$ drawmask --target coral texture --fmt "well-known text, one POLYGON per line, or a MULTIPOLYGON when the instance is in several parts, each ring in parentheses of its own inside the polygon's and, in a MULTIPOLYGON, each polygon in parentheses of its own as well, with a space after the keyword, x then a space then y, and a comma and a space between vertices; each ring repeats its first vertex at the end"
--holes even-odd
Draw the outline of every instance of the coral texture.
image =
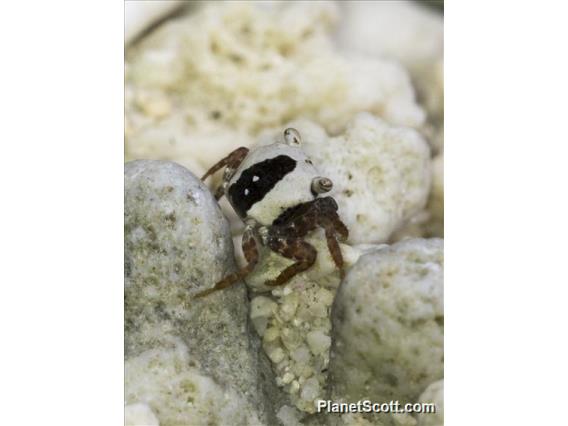
POLYGON ((397 125, 420 126, 424 121, 424 112, 416 103, 413 89, 406 71, 397 62, 386 59, 341 54, 335 49, 332 37, 333 28, 339 17, 335 3, 321 1, 261 4, 234 2, 208 4, 188 16, 166 23, 129 50, 126 61, 126 146, 128 158, 176 159, 196 174, 239 146, 250 146, 258 132, 265 128, 279 126, 292 119, 301 117, 310 118, 332 132, 340 131, 356 112, 371 112, 397 125))
POLYGON ((332 396, 350 401, 368 398, 375 401, 398 400, 402 403, 415 402, 429 384, 443 377, 443 241, 439 239, 416 239, 404 241, 362 256, 349 273, 339 289, 332 312, 333 328, 332 338, 333 344, 330 364, 332 396))

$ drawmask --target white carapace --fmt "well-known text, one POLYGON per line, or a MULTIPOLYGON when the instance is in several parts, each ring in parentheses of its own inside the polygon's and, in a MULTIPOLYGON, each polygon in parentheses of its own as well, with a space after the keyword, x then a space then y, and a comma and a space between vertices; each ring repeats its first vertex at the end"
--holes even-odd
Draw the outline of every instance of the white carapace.
POLYGON ((293 129, 288 129, 285 135, 285 143, 279 142, 266 146, 259 147, 250 151, 229 180, 226 194, 229 201, 239 216, 244 220, 251 219, 264 226, 268 226, 286 210, 297 205, 314 200, 318 194, 331 190, 332 184, 329 179, 321 177, 311 161, 299 147, 300 141, 299 134, 293 129))

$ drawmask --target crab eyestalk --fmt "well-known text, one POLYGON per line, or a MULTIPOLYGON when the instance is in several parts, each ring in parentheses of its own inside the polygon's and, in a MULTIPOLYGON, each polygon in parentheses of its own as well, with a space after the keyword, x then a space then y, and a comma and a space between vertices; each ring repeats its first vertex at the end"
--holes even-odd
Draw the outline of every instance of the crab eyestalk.
POLYGON ((317 177, 312 180, 311 188, 312 192, 316 194, 320 194, 328 192, 332 189, 333 185, 332 181, 328 178, 322 177, 317 177))
POLYGON ((300 134, 296 129, 292 128, 287 128, 284 132, 284 139, 287 145, 300 145, 301 143, 301 138, 300 134))

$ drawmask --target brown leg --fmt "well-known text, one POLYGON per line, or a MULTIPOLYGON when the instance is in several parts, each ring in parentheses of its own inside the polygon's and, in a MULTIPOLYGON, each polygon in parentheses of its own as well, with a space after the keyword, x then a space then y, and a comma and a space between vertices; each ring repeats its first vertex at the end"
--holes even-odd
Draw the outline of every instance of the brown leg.
POLYGON ((334 231, 334 233, 340 237, 340 241, 344 242, 348 239, 349 233, 348 229, 347 228, 336 213, 333 215, 328 219, 332 228, 334 231))
POLYGON ((209 176, 213 174, 217 171, 226 166, 228 166, 233 169, 236 169, 249 152, 249 149, 245 147, 240 147, 221 160, 209 169, 206 173, 201 179, 203 181, 209 176))
POLYGON ((340 272, 341 279, 343 279, 345 274, 343 268, 344 264, 342 255, 340 247, 335 234, 335 229, 331 226, 325 228, 325 232, 327 243, 328 248, 333 260, 340 272))
POLYGON ((347 240, 349 233, 347 228, 337 213, 338 206, 334 199, 330 197, 324 197, 316 200, 318 212, 317 218, 319 223, 327 230, 333 231, 334 234, 339 236, 341 241, 347 240))
POLYGON ((283 270, 277 278, 266 282, 265 285, 270 286, 278 286, 287 282, 293 277, 299 273, 309 269, 315 262, 317 255, 316 249, 308 243, 299 239, 276 239, 268 243, 271 249, 285 257, 296 260, 296 262, 283 270))
POLYGON ((243 251, 248 264, 243 268, 238 271, 227 276, 222 280, 216 283, 214 287, 203 291, 197 294, 195 297, 200 298, 208 295, 214 292, 228 287, 236 283, 246 277, 254 268, 258 262, 259 256, 259 252, 252 231, 247 231, 243 234, 242 245, 243 251))
MULTIPOLYGON (((341 241, 345 241, 348 237, 348 229, 338 216, 337 212, 338 206, 334 199, 330 197, 326 197, 316 199, 309 210, 309 212, 316 210, 312 220, 319 226, 324 228, 328 248, 333 260, 340 272, 341 279, 345 276, 343 268, 344 264, 340 247, 337 238, 338 235, 341 241)), ((308 218, 309 214, 305 214, 303 218, 308 218)), ((308 230, 310 229, 304 225, 305 229, 308 230)), ((300 216, 299 221, 304 220, 300 216)))
POLYGON ((225 170, 225 174, 223 178, 223 183, 219 186, 215 192, 215 199, 218 201, 225 193, 226 188, 228 184, 228 181, 233 172, 240 164, 249 152, 249 149, 245 147, 240 147, 234 151, 226 157, 217 163, 211 168, 207 172, 201 179, 203 181, 209 176, 213 174, 220 169, 226 166, 228 167, 225 170))

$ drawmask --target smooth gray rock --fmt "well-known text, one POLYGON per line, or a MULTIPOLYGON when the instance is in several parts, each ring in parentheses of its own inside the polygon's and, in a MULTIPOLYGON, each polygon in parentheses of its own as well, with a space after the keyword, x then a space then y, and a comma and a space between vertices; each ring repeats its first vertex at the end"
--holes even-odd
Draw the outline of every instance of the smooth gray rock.
POLYGON ((330 361, 330 375, 332 399, 353 402, 363 398, 379 402, 397 400, 402 404, 415 401, 429 384, 443 378, 443 239, 414 239, 404 241, 362 256, 349 272, 339 288, 332 311, 332 347, 330 361))
MULTIPOLYGON (((282 404, 282 396, 274 384, 274 378, 268 361, 260 348, 260 343, 248 320, 249 303, 242 283, 200 299, 191 298, 200 290, 208 288, 234 270, 233 248, 228 224, 213 196, 200 180, 183 167, 172 162, 139 160, 125 164, 125 354, 127 359, 143 356, 150 350, 177 351, 179 346, 186 347, 191 366, 244 399, 248 404, 240 409, 257 410, 259 419, 269 424, 275 424, 275 413, 282 404)), ((178 365, 185 357, 169 357, 160 355, 161 359, 175 358, 178 365)), ((160 419, 160 408, 152 407, 160 419)))

